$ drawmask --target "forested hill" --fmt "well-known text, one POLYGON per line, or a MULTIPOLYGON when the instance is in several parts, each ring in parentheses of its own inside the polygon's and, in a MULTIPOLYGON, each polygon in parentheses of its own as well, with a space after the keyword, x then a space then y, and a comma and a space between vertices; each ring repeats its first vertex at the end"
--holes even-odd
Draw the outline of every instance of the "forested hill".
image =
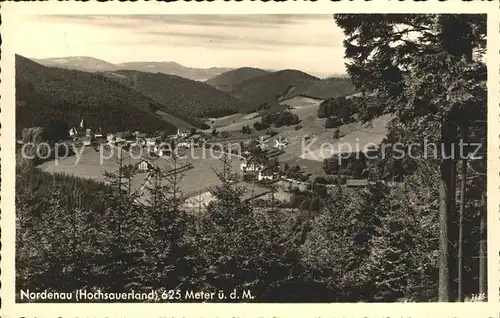
POLYGON ((121 70, 110 73, 107 73, 107 75, 128 85, 134 89, 164 105, 164 110, 185 120, 196 117, 220 117, 236 113, 240 110, 249 107, 245 103, 207 84, 173 75, 169 75, 161 73, 150 73, 128 70, 121 70))
POLYGON ((310 86, 316 81, 320 81, 320 79, 300 71, 296 70, 284 70, 276 72, 265 74, 247 80, 235 86, 232 91, 232 95, 240 99, 251 106, 245 111, 253 111, 259 108, 261 104, 275 102, 287 95, 293 90, 301 90, 310 86))
POLYGON ((350 78, 344 77, 331 77, 319 81, 315 81, 309 86, 302 89, 290 91, 286 98, 292 98, 293 96, 302 95, 326 100, 327 99, 350 95, 350 94, 354 93, 354 87, 351 82, 350 78))
POLYGON ((258 76, 266 74, 269 74, 269 72, 258 68, 247 67, 244 67, 232 70, 231 70, 218 75, 205 82, 208 84, 223 91, 228 92, 232 91, 233 87, 245 81, 258 76))
POLYGON ((58 119, 67 122, 70 126, 75 125, 83 118, 90 128, 100 128, 111 132, 116 131, 133 130, 150 131, 161 130, 174 132, 177 128, 154 112, 164 107, 161 104, 141 94, 118 82, 97 74, 44 66, 16 54, 16 132, 19 133, 23 128, 41 125, 49 119, 58 119))

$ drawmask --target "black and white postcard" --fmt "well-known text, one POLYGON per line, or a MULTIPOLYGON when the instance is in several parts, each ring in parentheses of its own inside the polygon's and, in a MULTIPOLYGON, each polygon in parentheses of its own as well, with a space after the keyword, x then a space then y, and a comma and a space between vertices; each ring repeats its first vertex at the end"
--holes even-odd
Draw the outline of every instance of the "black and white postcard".
POLYGON ((2 317, 76 316, 135 316, 151 315, 192 316, 315 316, 438 316, 489 317, 498 314, 499 290, 499 93, 499 6, 491 2, 435 3, 383 3, 358 7, 353 2, 293 3, 213 3, 70 3, 39 5, 7 3, 2 11, 1 209, 2 213, 2 317))

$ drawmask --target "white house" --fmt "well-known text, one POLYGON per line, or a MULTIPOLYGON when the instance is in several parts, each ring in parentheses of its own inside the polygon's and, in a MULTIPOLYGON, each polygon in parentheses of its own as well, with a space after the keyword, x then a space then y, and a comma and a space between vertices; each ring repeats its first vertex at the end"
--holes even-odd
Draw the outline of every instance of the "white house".
POLYGON ((117 143, 126 142, 126 141, 123 137, 119 136, 115 136, 115 142, 117 143))
POLYGON ((273 179, 277 178, 277 174, 272 172, 268 169, 263 169, 265 170, 260 170, 258 174, 258 179, 259 181, 266 180, 275 180, 273 179))
POLYGON ((136 168, 140 171, 143 172, 148 171, 153 168, 153 166, 150 162, 146 160, 143 160, 136 164, 136 168))
POLYGON ((116 139, 115 135, 110 133, 111 134, 107 134, 107 138, 106 136, 108 143, 112 143, 116 141, 116 139))
POLYGON ((155 146, 157 143, 157 139, 155 138, 146 138, 146 146, 155 146))
POLYGON ((74 127, 69 130, 69 136, 74 138, 75 137, 82 135, 80 130, 76 127, 74 127))
POLYGON ((177 147, 182 148, 191 148, 191 143, 187 142, 180 142, 176 144, 177 147))
POLYGON ((188 132, 190 131, 184 128, 178 128, 177 133, 177 137, 180 138, 187 138, 190 132, 188 132))
POLYGON ((259 164, 253 163, 244 162, 240 164, 240 168, 243 173, 252 172, 256 172, 264 169, 264 166, 259 164))

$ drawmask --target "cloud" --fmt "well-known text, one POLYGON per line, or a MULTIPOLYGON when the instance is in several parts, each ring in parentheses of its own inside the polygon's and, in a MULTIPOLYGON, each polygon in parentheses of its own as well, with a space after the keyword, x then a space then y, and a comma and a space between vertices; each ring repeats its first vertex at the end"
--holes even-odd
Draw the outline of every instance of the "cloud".
POLYGON ((259 15, 255 14, 249 15, 234 14, 230 15, 201 14, 195 15, 179 15, 174 14, 170 15, 43 15, 38 17, 51 22, 79 24, 96 23, 103 26, 126 28, 132 28, 136 27, 138 22, 142 23, 175 26, 215 26, 234 27, 243 26, 257 28, 281 28, 287 26, 300 24, 309 21, 320 19, 324 19, 331 16, 314 14, 306 15, 289 15, 284 14, 280 15, 259 15))
POLYGON ((270 37, 266 38, 262 37, 254 37, 243 35, 237 33, 224 35, 218 34, 206 34, 182 32, 170 31, 144 31, 144 35, 149 35, 161 37, 163 42, 170 42, 174 40, 178 43, 180 42, 186 45, 195 45, 200 42, 209 42, 224 45, 232 45, 237 44, 246 48, 251 48, 255 46, 274 46, 278 47, 301 46, 330 47, 338 46, 324 39, 310 39, 304 38, 302 39, 298 37, 291 39, 278 38, 270 37))
POLYGON ((293 68, 308 70, 340 72, 344 71, 342 41, 344 37, 341 29, 337 27, 331 15, 209 15, 69 15, 24 15, 24 29, 18 31, 26 36, 27 41, 22 41, 18 50, 22 54, 35 57, 72 56, 94 56, 117 63, 144 60, 173 60, 182 64, 197 67, 205 65, 239 66, 250 65, 257 67, 278 69, 293 68))

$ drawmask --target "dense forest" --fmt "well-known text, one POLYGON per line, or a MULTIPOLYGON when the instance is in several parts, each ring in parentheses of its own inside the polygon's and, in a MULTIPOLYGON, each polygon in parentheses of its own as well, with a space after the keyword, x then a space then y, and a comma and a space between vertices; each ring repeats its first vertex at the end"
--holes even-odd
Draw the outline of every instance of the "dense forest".
MULTIPOLYGON (((125 82, 133 88, 141 93, 154 99, 164 106, 163 110, 175 115, 187 121, 191 118, 202 117, 220 117, 236 113, 243 108, 248 107, 245 103, 202 82, 195 81, 176 76, 159 73, 149 73, 134 71, 122 70, 113 73, 126 76, 125 82)), ((115 78, 120 80, 120 76, 115 78)))
POLYGON ((159 170, 150 189, 150 205, 141 205, 134 200, 136 195, 125 186, 132 176, 123 165, 123 180, 118 173, 107 175, 111 186, 102 186, 89 181, 80 181, 71 177, 53 176, 22 165, 18 167, 16 189, 16 213, 18 221, 16 261, 18 265, 16 283, 17 289, 68 291, 83 288, 113 292, 133 289, 137 292, 163 289, 197 290, 224 290, 227 294, 234 289, 251 291, 255 302, 304 302, 333 301, 338 302, 361 301, 431 300, 435 298, 436 283, 436 246, 434 239, 437 229, 434 194, 438 191, 432 180, 435 171, 427 170, 403 184, 392 187, 379 183, 361 192, 344 193, 336 189, 311 209, 284 210, 270 199, 258 208, 241 199, 242 189, 235 184, 229 161, 223 157, 218 173, 221 183, 211 190, 217 199, 209 204, 206 212, 193 214, 181 208, 182 194, 175 191, 182 180, 167 180, 159 170), (396 256, 397 264, 391 261, 396 256))
POLYGON ((158 102, 144 96, 117 82, 98 74, 88 73, 80 71, 43 66, 16 54, 16 132, 19 136, 23 128, 39 126, 44 126, 47 121, 52 119, 67 122, 69 126, 75 126, 83 119, 89 128, 96 129, 101 128, 105 131, 113 132, 128 130, 137 130, 151 132, 159 130, 175 132, 177 128, 154 113, 155 109, 161 107, 158 102))
POLYGON ((222 73, 204 82, 222 91, 227 92, 231 92, 235 86, 245 81, 250 79, 264 74, 268 74, 270 72, 258 68, 246 67, 242 67, 222 73))
POLYGON ((292 90, 306 88, 319 79, 303 72, 296 70, 285 70, 272 73, 266 73, 249 79, 233 86, 232 95, 247 103, 250 107, 242 111, 251 112, 259 109, 261 104, 279 101, 292 90))
POLYGON ((343 77, 331 77, 319 81, 315 81, 309 86, 305 88, 291 91, 285 98, 290 98, 297 95, 311 96, 312 97, 325 100, 331 98, 345 96, 354 93, 354 87, 351 82, 349 78, 343 77))

